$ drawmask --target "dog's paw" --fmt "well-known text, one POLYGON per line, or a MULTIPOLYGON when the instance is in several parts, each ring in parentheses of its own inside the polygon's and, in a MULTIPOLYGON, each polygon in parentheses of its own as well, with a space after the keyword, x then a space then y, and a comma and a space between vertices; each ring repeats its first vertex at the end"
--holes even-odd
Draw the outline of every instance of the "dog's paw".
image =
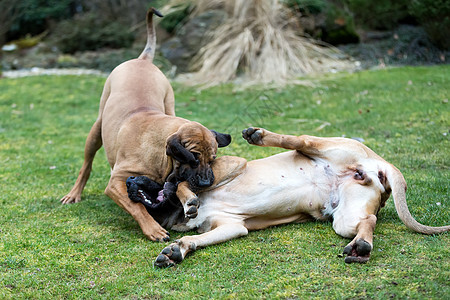
POLYGON ((198 197, 193 197, 187 201, 185 206, 184 208, 186 217, 192 219, 197 217, 198 213, 198 209, 200 205, 200 201, 199 201, 198 197))
POLYGON ((81 201, 81 194, 74 194, 74 195, 71 193, 68 194, 59 200, 62 204, 66 204, 77 203, 81 201))
POLYGON ((174 243, 164 248, 154 261, 154 265, 155 267, 164 268, 173 266, 177 263, 180 263, 183 259, 180 246, 176 243, 174 243))
POLYGON ((166 242, 170 240, 170 233, 162 227, 157 223, 155 221, 155 225, 151 226, 146 223, 145 224, 141 224, 141 228, 145 236, 152 241, 159 242, 166 242))
POLYGON ((360 238, 354 242, 353 241, 344 248, 343 253, 346 255, 345 260, 346 263, 365 263, 369 260, 370 256, 370 253, 372 249, 372 245, 363 239, 360 238))
POLYGON ((249 127, 251 128, 244 129, 242 132, 242 137, 250 144, 258 145, 262 145, 263 129, 259 128, 249 127))

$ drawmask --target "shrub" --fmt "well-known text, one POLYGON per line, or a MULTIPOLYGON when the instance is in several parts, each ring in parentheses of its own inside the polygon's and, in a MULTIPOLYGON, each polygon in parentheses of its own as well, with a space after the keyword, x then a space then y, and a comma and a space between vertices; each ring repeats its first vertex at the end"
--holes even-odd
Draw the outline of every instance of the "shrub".
POLYGON ((51 20, 61 20, 71 16, 75 1, 73 0, 23 0, 18 2, 16 9, 19 15, 11 25, 7 34, 7 40, 19 39, 27 34, 35 35, 44 32, 48 27, 48 22, 51 20))
MULTIPOLYGON (((80 10, 77 11, 81 13, 86 13, 88 12, 94 14, 104 20, 110 20, 110 22, 119 22, 124 24, 128 24, 128 26, 134 26, 144 21, 145 25, 145 21, 146 12, 149 6, 153 6, 158 7, 158 3, 162 0, 157 1, 155 0, 152 1, 144 0, 76 0, 80 6, 80 10)), ((141 27, 145 29, 145 26, 141 27)))
POLYGON ((409 11, 418 19, 420 24, 424 27, 432 41, 438 46, 444 49, 450 49, 450 40, 448 34, 450 31, 450 2, 447 0, 412 0, 409 6, 409 11))
POLYGON ((287 7, 294 9, 296 9, 303 13, 312 14, 318 14, 325 10, 325 9, 327 5, 326 0, 287 0, 283 1, 287 7))
MULTIPOLYGON (((18 8, 20 4, 18 0, 0 0, 0 25, 1 23, 0 30, 0 46, 2 46, 6 40, 5 36, 6 34, 10 29, 12 25, 18 17, 20 13, 18 8)), ((1 52, 0 55, 1 57, 1 52)))
POLYGON ((189 14, 192 9, 191 5, 189 3, 185 4, 181 4, 177 6, 172 8, 173 11, 165 15, 164 16, 159 23, 160 26, 170 33, 174 32, 177 27, 178 27, 181 23, 182 25, 189 15, 189 14))
POLYGON ((342 44, 355 43, 359 42, 359 37, 355 30, 355 26, 353 16, 347 11, 335 5, 330 4, 325 13, 325 23, 322 29, 322 34, 321 39, 326 42, 335 45, 342 44))
POLYGON ((134 40, 134 34, 127 29, 129 27, 117 22, 110 22, 102 20, 93 14, 88 13, 74 18, 74 19, 62 21, 55 30, 54 36, 61 51, 65 53, 74 53, 77 51, 93 50, 101 48, 125 48, 130 47, 134 40))
MULTIPOLYGON (((391 29, 397 26, 399 21, 408 17, 408 3, 411 1, 405 0, 398 0, 394 1, 390 0, 379 0, 375 1, 359 0, 342 0, 342 5, 347 6, 354 15, 355 22, 357 25, 365 28, 382 30, 391 29)), ((434 0, 430 0, 431 3, 434 0)))

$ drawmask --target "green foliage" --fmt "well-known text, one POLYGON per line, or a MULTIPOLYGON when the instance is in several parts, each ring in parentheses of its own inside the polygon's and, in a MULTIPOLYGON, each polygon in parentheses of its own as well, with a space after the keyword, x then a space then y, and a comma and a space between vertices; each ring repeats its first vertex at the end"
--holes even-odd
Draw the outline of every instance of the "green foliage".
POLYGON ((48 29, 48 21, 51 20, 58 21, 70 17, 72 13, 71 9, 76 1, 73 0, 20 0, 17 9, 20 12, 19 16, 11 26, 8 35, 8 40, 22 38, 27 34, 36 35, 48 29))
POLYGON ((184 22, 189 15, 191 8, 192 10, 191 6, 189 2, 188 3, 177 5, 179 6, 172 7, 173 10, 174 11, 164 16, 159 23, 160 26, 170 33, 174 32, 177 27, 184 23, 184 22))
POLYGON ((359 42, 359 37, 355 30, 355 26, 353 17, 350 13, 339 7, 331 3, 327 8, 325 13, 326 17, 325 23, 325 28, 322 29, 322 34, 321 39, 326 42, 335 45, 340 44, 355 43, 359 42))
POLYGON ((450 49, 450 40, 449 36, 450 28, 450 1, 444 0, 412 0, 409 5, 409 10, 419 21, 424 27, 432 41, 438 46, 445 49, 450 49))
MULTIPOLYGON (((335 234, 329 221, 280 226, 253 232, 246 237, 198 250, 177 267, 163 270, 153 268, 152 261, 167 243, 153 243, 145 239, 136 222, 103 193, 110 172, 103 149, 97 154, 90 179, 83 194, 83 201, 78 204, 63 206, 57 201, 72 187, 82 163, 85 138, 97 115, 99 98, 106 78, 87 76, 44 76, 0 80, 0 179, 2 183, 0 197, 0 299, 161 299, 224 299, 228 298, 251 299, 389 299, 446 299, 450 293, 449 278, 450 234, 427 236, 409 231, 397 217, 392 198, 380 212, 374 238, 374 249, 369 262, 363 265, 346 265, 339 255, 349 240, 335 234)), ((435 226, 448 224, 450 217, 449 203, 450 164, 448 159, 450 118, 448 98, 450 65, 433 67, 401 68, 333 75, 317 80, 315 87, 293 86, 279 89, 234 91, 231 86, 222 86, 200 92, 175 84, 176 115, 200 122, 212 129, 233 134, 233 144, 219 150, 219 155, 238 155, 252 160, 283 151, 279 149, 250 146, 240 137, 240 131, 249 126, 262 126, 279 133, 301 135, 362 137, 367 145, 402 171, 408 183, 407 201, 412 214, 422 223, 435 226)), ((171 232, 172 240, 195 232, 183 233, 171 232)))
POLYGON ((325 9, 327 5, 327 1, 325 0, 284 0, 285 5, 293 9, 299 10, 301 13, 312 14, 318 14, 325 10, 325 9))
POLYGON ((134 40, 134 35, 127 27, 118 22, 112 22, 107 20, 103 20, 94 14, 87 13, 79 16, 73 19, 62 21, 55 30, 54 35, 57 39, 57 43, 61 51, 65 53, 74 53, 78 51, 94 50, 104 48, 129 48, 134 40))
POLYGON ((354 16, 355 23, 359 26, 370 29, 379 29, 383 30, 387 29, 391 29, 397 26, 398 22, 408 16, 408 11, 407 7, 410 2, 409 0, 395 0, 397 1, 387 0, 370 1, 364 0, 341 0, 340 2, 345 6, 347 6, 354 16))

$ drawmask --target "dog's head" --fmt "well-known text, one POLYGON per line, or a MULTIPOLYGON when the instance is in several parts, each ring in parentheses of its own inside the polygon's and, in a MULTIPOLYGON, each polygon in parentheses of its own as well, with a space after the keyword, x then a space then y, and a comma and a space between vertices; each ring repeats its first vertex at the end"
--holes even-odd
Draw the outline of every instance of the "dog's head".
POLYGON ((170 228, 174 225, 180 223, 184 220, 184 211, 180 201, 176 195, 177 185, 173 183, 169 182, 164 183, 164 187, 156 182, 145 176, 129 176, 126 181, 127 191, 129 199, 136 203, 140 203, 144 205, 149 213, 161 226, 170 228))
POLYGON ((338 234, 347 237, 353 236, 357 226, 360 221, 370 215, 377 215, 380 210, 384 206, 392 191, 392 183, 393 179, 388 177, 392 167, 390 164, 378 160, 366 159, 363 163, 350 167, 341 174, 338 192, 339 203, 335 204, 337 209, 333 215, 334 220, 333 226, 338 234))
POLYGON ((208 129, 196 122, 190 122, 180 127, 178 131, 169 136, 166 142, 166 154, 174 159, 177 163, 176 171, 175 175, 178 181, 187 181, 192 189, 198 189, 208 187, 212 185, 214 181, 214 175, 210 165, 216 157, 218 147, 224 147, 230 144, 231 140, 231 135, 219 133, 208 129))

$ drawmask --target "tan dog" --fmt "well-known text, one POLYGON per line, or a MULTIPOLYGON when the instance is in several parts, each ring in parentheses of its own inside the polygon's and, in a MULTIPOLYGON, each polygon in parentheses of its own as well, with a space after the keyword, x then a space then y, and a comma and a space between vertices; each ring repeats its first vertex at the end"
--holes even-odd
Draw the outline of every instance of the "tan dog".
POLYGON ((64 204, 81 201, 81 193, 89 177, 95 153, 103 144, 111 169, 111 177, 105 193, 134 218, 139 224, 144 234, 151 240, 169 240, 168 232, 153 219, 142 204, 130 201, 127 194, 126 180, 130 176, 144 175, 161 184, 170 179, 178 181, 187 181, 191 186, 183 185, 187 188, 202 188, 212 185, 214 178, 210 164, 215 158, 217 148, 229 145, 231 136, 211 131, 198 123, 175 117, 173 91, 169 82, 160 70, 152 63, 155 46, 154 26, 152 21, 153 13, 162 16, 156 10, 150 9, 147 14, 147 45, 139 58, 128 61, 115 68, 107 79, 102 93, 98 118, 91 129, 86 141, 84 162, 74 187, 61 201, 64 204))
MULTIPOLYGON (((204 234, 183 237, 163 250, 154 263, 158 267, 166 267, 181 262, 189 252, 199 247, 203 247, 246 235, 249 230, 256 230, 275 225, 293 222, 297 223, 315 219, 320 220, 333 219, 333 227, 337 234, 353 240, 344 248, 345 262, 367 262, 373 246, 373 234, 377 219, 376 214, 382 208, 392 192, 396 208, 400 218, 411 229, 428 235, 448 231, 450 226, 438 227, 431 227, 420 224, 409 213, 405 198, 406 182, 398 169, 380 157, 370 149, 358 141, 342 138, 322 138, 304 135, 300 136, 279 135, 260 128, 250 128, 243 131, 243 137, 251 144, 262 146, 278 147, 293 150, 266 158, 248 162, 244 159, 236 157, 221 157, 214 162, 213 167, 216 178, 214 185, 198 195, 200 204, 197 217, 182 225, 186 229, 197 229, 204 234)), ((192 194, 184 194, 187 199, 196 197, 192 194)), ((173 229, 184 229, 179 224, 173 229)))

